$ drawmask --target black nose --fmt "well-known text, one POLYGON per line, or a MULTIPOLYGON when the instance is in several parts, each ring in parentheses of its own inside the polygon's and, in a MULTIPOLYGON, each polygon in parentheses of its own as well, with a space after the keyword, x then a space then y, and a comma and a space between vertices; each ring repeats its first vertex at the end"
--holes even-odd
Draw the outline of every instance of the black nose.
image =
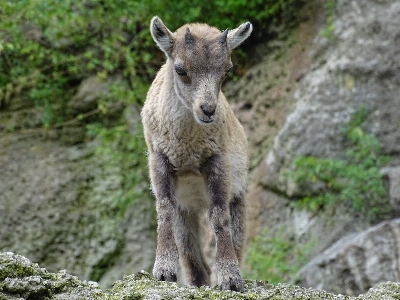
POLYGON ((216 107, 217 106, 208 104, 204 104, 200 106, 203 112, 207 117, 212 117, 210 116, 214 115, 216 108, 216 107))

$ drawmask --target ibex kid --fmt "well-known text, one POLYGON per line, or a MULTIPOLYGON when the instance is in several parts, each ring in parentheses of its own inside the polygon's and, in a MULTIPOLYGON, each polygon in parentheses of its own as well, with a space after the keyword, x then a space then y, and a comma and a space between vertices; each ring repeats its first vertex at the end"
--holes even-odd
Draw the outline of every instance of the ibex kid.
POLYGON ((221 91, 221 85, 228 72, 232 69, 231 51, 242 43, 251 34, 252 26, 248 21, 234 30, 221 31, 205 24, 190 24, 182 26, 174 34, 164 25, 160 18, 154 17, 151 21, 150 28, 153 39, 167 56, 167 60, 158 73, 150 88, 141 114, 148 151, 149 166, 152 189, 155 195, 158 218, 158 240, 153 275, 158 280, 177 281, 178 261, 180 260, 189 284, 199 286, 210 284, 210 268, 206 263, 202 250, 199 224, 202 213, 206 210, 216 239, 216 265, 218 282, 222 290, 243 291, 243 284, 240 273, 239 266, 244 244, 244 196, 247 172, 247 141, 243 129, 221 91))

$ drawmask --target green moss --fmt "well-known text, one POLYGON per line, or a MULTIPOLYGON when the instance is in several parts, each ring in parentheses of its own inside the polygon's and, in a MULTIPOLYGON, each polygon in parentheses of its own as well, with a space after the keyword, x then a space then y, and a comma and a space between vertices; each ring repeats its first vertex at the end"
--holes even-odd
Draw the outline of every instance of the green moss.
POLYGON ((342 130, 345 142, 349 148, 344 159, 322 158, 307 156, 296 157, 293 162, 293 170, 287 173, 289 179, 297 184, 303 197, 291 203, 295 206, 314 211, 337 202, 347 203, 356 211, 360 211, 367 215, 373 220, 379 220, 390 214, 390 206, 386 189, 384 187, 380 170, 382 166, 388 163, 390 157, 380 155, 380 145, 377 139, 363 130, 363 126, 369 112, 364 107, 360 107, 353 115, 348 125, 342 130))
POLYGON ((385 283, 372 288, 368 293, 357 298, 331 294, 327 292, 304 288, 288 284, 282 284, 272 285, 262 281, 245 280, 243 293, 228 291, 221 291, 217 288, 179 286, 175 283, 157 282, 146 272, 140 272, 136 274, 124 277, 122 280, 115 282, 111 289, 104 291, 100 290, 97 284, 92 282, 83 282, 63 271, 56 274, 50 273, 21 256, 10 253, 0 253, 0 269, 4 277, 0 282, 0 300, 11 300, 23 298, 28 299, 69 299, 128 300, 155 299, 165 300, 174 299, 247 300, 265 299, 272 300, 289 300, 293 299, 316 300, 385 300, 400 299, 400 283, 385 283), (11 265, 18 271, 18 277, 8 278, 7 274, 11 275, 16 274, 9 271, 11 265))
POLYGON ((29 260, 21 256, 14 256, 14 254, 10 252, 11 253, 6 253, 0 257, 0 281, 2 281, 6 278, 24 277, 27 276, 41 275, 40 268, 30 264, 29 260))
POLYGON ((328 39, 333 39, 333 35, 332 35, 334 28, 333 22, 334 12, 336 5, 336 0, 326 0, 324 3, 324 8, 326 13, 326 17, 325 26, 321 31, 322 36, 323 36, 328 39))
POLYGON ((149 199, 149 189, 146 152, 146 148, 142 128, 139 117, 134 132, 130 135, 126 124, 122 124, 111 127, 102 126, 100 123, 88 125, 88 131, 90 135, 99 137, 100 142, 95 151, 95 157, 100 160, 105 160, 105 163, 111 168, 120 167, 118 174, 120 177, 118 191, 111 201, 111 208, 114 213, 120 216, 124 213, 128 206, 133 203, 136 199, 149 199))

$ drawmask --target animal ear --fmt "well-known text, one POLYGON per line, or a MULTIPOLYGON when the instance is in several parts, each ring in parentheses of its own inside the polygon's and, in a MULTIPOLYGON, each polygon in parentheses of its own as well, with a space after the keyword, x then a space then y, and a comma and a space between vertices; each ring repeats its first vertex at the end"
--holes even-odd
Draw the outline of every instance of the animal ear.
POLYGON ((154 16, 156 17, 153 17, 150 23, 150 31, 153 38, 156 43, 160 48, 160 49, 168 55, 169 55, 171 49, 172 49, 174 41, 173 36, 171 32, 164 24, 158 16, 154 16))
POLYGON ((251 33, 253 28, 251 23, 250 22, 246 22, 241 25, 237 28, 232 30, 229 30, 227 38, 229 44, 232 50, 238 46, 249 37, 251 33))

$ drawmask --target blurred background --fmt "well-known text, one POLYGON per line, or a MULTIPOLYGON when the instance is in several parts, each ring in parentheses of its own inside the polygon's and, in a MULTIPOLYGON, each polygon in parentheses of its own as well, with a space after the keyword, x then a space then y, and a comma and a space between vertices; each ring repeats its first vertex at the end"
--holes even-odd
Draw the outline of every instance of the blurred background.
POLYGON ((250 147, 250 170, 247 196, 248 210, 248 246, 242 269, 244 278, 266 280, 271 283, 288 282, 341 294, 358 295, 380 281, 400 281, 400 118, 400 3, 396 0, 218 0, 214 1, 102 0, 65 1, 43 0, 3 0, 0 9, 0 251, 23 255, 52 272, 64 269, 83 280, 98 281, 104 289, 123 276, 142 270, 152 271, 156 245, 156 220, 154 200, 150 193, 146 162, 146 151, 139 114, 150 84, 165 58, 152 40, 148 29, 151 18, 157 14, 172 31, 189 22, 205 22, 222 30, 235 28, 245 21, 251 21, 254 27, 253 34, 233 55, 234 71, 226 81, 223 90, 247 134, 250 147))

